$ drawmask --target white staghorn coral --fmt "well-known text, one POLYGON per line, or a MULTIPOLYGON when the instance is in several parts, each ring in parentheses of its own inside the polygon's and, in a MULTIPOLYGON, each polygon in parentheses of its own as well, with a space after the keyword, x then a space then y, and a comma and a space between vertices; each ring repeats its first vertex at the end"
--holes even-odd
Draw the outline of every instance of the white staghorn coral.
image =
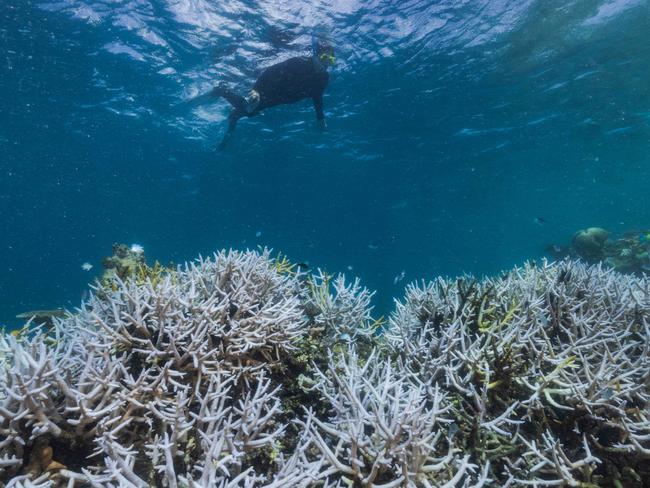
POLYGON ((331 276, 319 270, 318 274, 311 277, 309 283, 307 310, 317 328, 321 328, 332 343, 338 340, 345 342, 351 342, 363 337, 368 337, 375 334, 375 329, 372 325, 371 310, 372 312, 371 300, 374 294, 366 288, 362 287, 358 278, 348 285, 344 275, 331 276))
POLYGON ((71 318, 57 321, 49 333, 36 332, 32 338, 3 337, 3 349, 7 357, 0 382, 0 476, 12 478, 25 468, 23 458, 34 460, 33 478, 47 472, 60 484, 75 477, 97 485, 177 486, 179 478, 206 486, 247 478, 265 480, 264 474, 255 474, 250 466, 257 452, 267 453, 286 428, 276 418, 281 412, 276 381, 273 387, 267 374, 282 366, 282 358, 294 350, 307 327, 296 292, 296 278, 276 272, 269 254, 224 252, 209 260, 202 260, 160 277, 156 282, 114 278, 110 287, 103 287, 71 318), (47 452, 53 452, 55 465, 44 465, 33 446, 40 441, 47 452))
POLYGON ((155 286, 151 283, 139 284, 134 279, 123 282, 116 278, 117 287, 108 300, 96 296, 88 303, 87 310, 91 320, 100 326, 100 336, 108 336, 118 347, 144 363, 172 360, 176 369, 195 369, 205 373, 227 366, 239 372, 268 368, 278 363, 282 355, 295 347, 295 343, 305 331, 305 321, 295 289, 295 278, 278 273, 273 267, 267 254, 230 252, 218 254, 213 260, 200 260, 163 277, 155 286))
POLYGON ((28 328, 14 336, 0 335, 0 487, 46 486, 242 488, 374 487, 621 486, 640 488, 650 476, 650 281, 570 261, 552 265, 527 266, 494 279, 475 281, 468 277, 409 286, 404 301, 398 302, 384 335, 377 337, 370 314, 372 294, 357 281, 294 273, 286 258, 279 262, 267 253, 230 251, 171 270, 142 268, 131 278, 106 280, 77 312, 55 320, 51 329, 28 328))
POLYGON ((555 265, 527 266, 499 278, 476 282, 468 278, 452 282, 441 280, 423 287, 409 286, 406 301, 398 305, 386 337, 396 353, 421 381, 444 385, 456 402, 455 418, 459 426, 458 438, 476 450, 475 459, 483 463, 492 462, 491 476, 504 484, 525 485, 611 486, 615 481, 631 487, 639 478, 650 476, 645 462, 650 444, 650 288, 647 280, 572 261, 555 265), (633 423, 639 430, 629 429, 633 423))
POLYGON ((320 420, 311 411, 304 426, 312 433, 313 442, 325 460, 320 477, 327 478, 337 473, 347 485, 394 487, 399 486, 468 486, 469 474, 476 467, 468 462, 470 456, 459 456, 447 439, 445 424, 453 422, 447 416, 451 407, 447 403, 445 394, 436 386, 419 383, 416 378, 405 376, 388 362, 381 363, 374 352, 360 368, 357 354, 353 351, 344 359, 330 362, 329 375, 319 371, 318 391, 331 403, 334 414, 329 420, 320 420))

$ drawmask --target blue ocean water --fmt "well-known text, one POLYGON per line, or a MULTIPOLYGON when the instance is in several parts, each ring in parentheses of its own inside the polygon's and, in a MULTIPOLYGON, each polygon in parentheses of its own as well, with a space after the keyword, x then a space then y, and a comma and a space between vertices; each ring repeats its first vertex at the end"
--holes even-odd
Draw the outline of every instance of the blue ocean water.
POLYGON ((271 247, 298 261, 360 277, 366 286, 377 290, 376 307, 382 314, 409 281, 463 273, 490 274, 543 256, 546 243, 567 241, 575 230, 596 224, 614 232, 650 226, 650 3, 641 0, 523 1, 490 0, 460 1, 363 0, 277 1, 155 0, 3 0, 0 13, 0 323, 13 324, 17 313, 36 308, 74 307, 114 242, 141 243, 150 259, 180 262, 223 248, 271 247), (325 98, 328 131, 318 130, 310 102, 270 109, 260 117, 241 121, 227 150, 217 151, 229 108, 222 100, 197 106, 188 101, 223 80, 245 93, 265 66, 308 51, 311 34, 326 31, 336 46, 337 60, 325 98), (89 273, 80 268, 84 261, 95 265, 89 273))

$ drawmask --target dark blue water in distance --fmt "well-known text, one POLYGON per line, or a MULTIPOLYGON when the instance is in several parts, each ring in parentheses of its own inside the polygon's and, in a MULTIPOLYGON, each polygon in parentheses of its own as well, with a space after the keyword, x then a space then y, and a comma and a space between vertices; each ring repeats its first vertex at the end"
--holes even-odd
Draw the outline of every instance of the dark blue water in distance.
POLYGON ((386 312, 409 280, 470 273, 487 276, 543 255, 548 242, 567 242, 576 229, 597 225, 614 232, 650 225, 650 3, 630 0, 556 1, 455 0, 435 1, 387 0, 250 1, 184 0, 2 0, 0 12, 0 323, 12 324, 17 313, 35 308, 74 307, 114 242, 141 243, 150 259, 180 262, 224 248, 271 247, 298 261, 360 277, 376 293, 377 314, 386 312), (336 45, 337 60, 325 98, 328 131, 319 132, 310 101, 273 109, 256 118, 241 121, 227 151, 216 151, 229 109, 223 100, 195 107, 187 101, 223 80, 244 93, 264 67, 308 50, 313 31, 326 32, 336 45), (80 268, 86 260, 95 266, 89 273, 80 268), (393 279, 403 271, 406 279, 395 284, 393 279))

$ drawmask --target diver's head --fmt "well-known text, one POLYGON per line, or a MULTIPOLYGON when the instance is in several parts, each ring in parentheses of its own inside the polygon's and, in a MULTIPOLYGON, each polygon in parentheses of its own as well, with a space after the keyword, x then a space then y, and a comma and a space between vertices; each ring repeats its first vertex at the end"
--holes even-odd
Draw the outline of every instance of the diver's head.
POLYGON ((253 89, 249 93, 244 99, 244 104, 243 106, 246 113, 250 114, 254 112, 257 108, 260 102, 260 93, 253 89))
POLYGON ((312 54, 314 58, 324 69, 335 64, 334 48, 330 43, 323 39, 314 37, 312 40, 312 54))

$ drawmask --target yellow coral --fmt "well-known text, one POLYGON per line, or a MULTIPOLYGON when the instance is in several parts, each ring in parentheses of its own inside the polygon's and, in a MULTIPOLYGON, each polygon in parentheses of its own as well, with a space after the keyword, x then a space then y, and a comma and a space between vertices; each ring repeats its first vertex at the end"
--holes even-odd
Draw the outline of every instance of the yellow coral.
POLYGON ((274 260, 273 265, 276 271, 281 274, 288 274, 293 275, 298 274, 294 270, 296 264, 289 261, 287 257, 279 253, 274 260))

